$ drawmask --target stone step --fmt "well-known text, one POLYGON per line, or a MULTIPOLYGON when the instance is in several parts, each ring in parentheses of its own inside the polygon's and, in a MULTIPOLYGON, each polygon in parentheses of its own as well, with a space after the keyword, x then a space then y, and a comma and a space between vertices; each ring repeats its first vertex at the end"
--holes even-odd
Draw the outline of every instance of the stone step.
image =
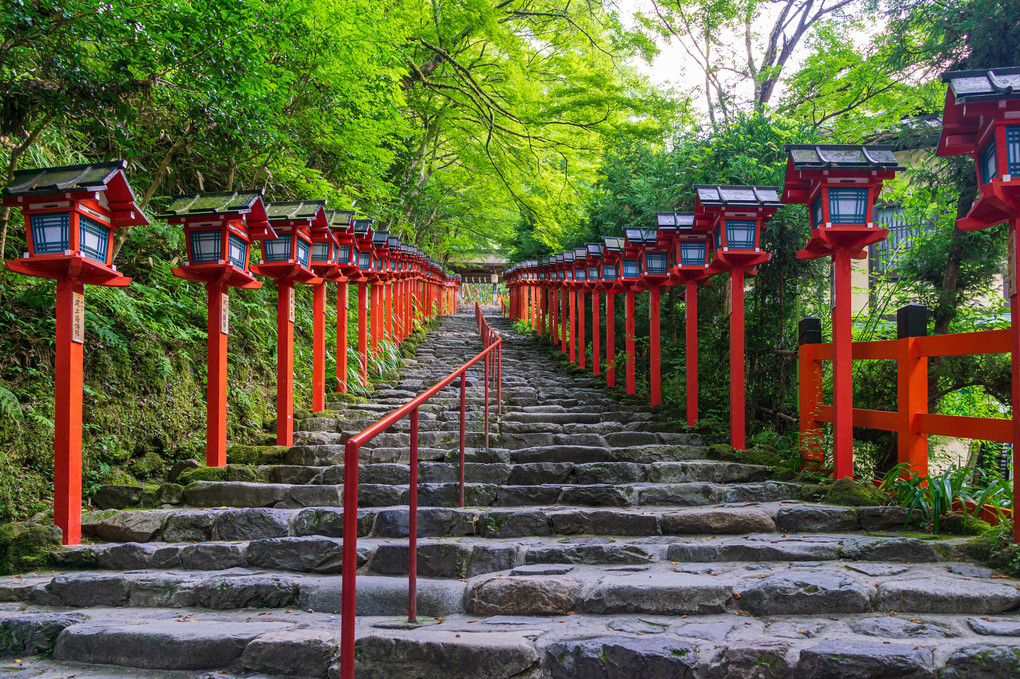
MULTIPOLYGON (((480 616, 455 614, 406 630, 392 617, 371 616, 360 619, 356 631, 356 672, 359 679, 486 679, 601 677, 794 677, 810 679, 851 676, 869 678, 948 679, 1006 677, 1015 674, 1020 648, 1015 619, 985 621, 960 615, 897 616, 877 614, 850 614, 837 616, 745 618, 717 614, 685 619, 645 615, 531 617, 504 615, 480 616)), ((19 625, 37 634, 49 657, 29 659, 18 666, 27 677, 153 677, 179 679, 205 669, 227 679, 242 676, 337 676, 339 633, 337 615, 296 611, 260 617, 252 611, 184 614, 180 609, 148 609, 144 611, 95 609, 89 621, 63 621, 48 627, 43 615, 0 613, 0 625, 19 625)))
MULTIPOLYGON (((755 616, 793 615, 826 616, 867 613, 990 615, 1010 614, 1020 610, 1020 580, 1000 579, 956 575, 953 569, 967 573, 979 570, 965 564, 912 564, 876 575, 861 572, 863 564, 803 562, 742 564, 656 563, 640 565, 593 566, 583 565, 526 565, 464 579, 418 577, 419 609, 423 615, 441 616, 458 613, 481 615, 559 616, 580 613, 602 616, 624 614, 695 616, 726 613, 755 616)), ((11 588, 5 578, 0 584, 4 600, 38 606, 86 608, 101 606, 195 608, 208 610, 267 609, 299 609, 328 612, 340 609, 340 577, 234 568, 217 571, 178 571, 86 572, 24 576, 11 588)), ((358 615, 399 615, 406 610, 407 577, 358 575, 358 615)), ((394 553, 385 556, 394 561, 401 555, 394 553)))
MULTIPOLYGON (((738 463, 696 460, 687 462, 661 462, 646 464, 627 462, 583 463, 562 462, 526 463, 513 465, 501 462, 466 462, 464 471, 466 483, 525 485, 575 483, 625 483, 629 482, 682 483, 698 482, 731 483, 767 480, 767 467, 738 463)), ((265 474, 276 483, 311 484, 342 484, 344 465, 340 464, 326 467, 293 465, 279 465, 265 469, 265 474)), ((359 483, 405 485, 409 483, 410 469, 409 464, 391 463, 371 463, 359 465, 359 483)), ((458 464, 451 462, 420 462, 418 468, 419 481, 423 483, 448 483, 457 481, 458 464)))
MULTIPOLYGON (((593 565, 642 565, 666 561, 701 564, 709 572, 709 564, 780 562, 825 562, 838 560, 863 562, 850 568, 864 573, 894 575, 910 570, 904 563, 931 563, 950 560, 955 556, 956 542, 936 546, 929 542, 893 536, 759 534, 732 538, 692 538, 676 536, 625 539, 600 537, 586 537, 562 539, 551 536, 511 538, 420 538, 418 546, 419 575, 436 578, 461 578, 528 565, 554 564, 593 565)), ((55 554, 55 565, 65 570, 103 570, 130 571, 150 569, 218 570, 243 567, 305 573, 340 573, 342 564, 342 539, 333 537, 305 536, 234 541, 123 543, 86 544, 67 548, 55 554)), ((407 574, 407 540, 394 538, 360 538, 358 544, 358 567, 363 574, 407 574)))
MULTIPOLYGON (((798 499, 804 491, 799 484, 766 481, 760 482, 724 484, 710 483, 658 483, 585 484, 579 483, 529 485, 470 483, 464 485, 465 505, 474 507, 489 506, 519 507, 552 505, 606 507, 704 506, 722 503, 766 502, 798 499)), ((196 481, 184 488, 179 506, 196 507, 273 507, 277 508, 334 507, 342 505, 342 485, 267 483, 232 481, 196 481)), ((409 503, 410 489, 403 484, 362 482, 359 478, 358 507, 385 507, 409 503)), ((418 501, 420 506, 453 506, 457 504, 459 488, 457 483, 418 483, 418 501)))
MULTIPOLYGON (((460 508, 420 507, 418 513, 419 537, 469 536, 514 538, 550 535, 575 536, 640 537, 678 535, 740 535, 783 532, 834 533, 861 531, 902 530, 906 522, 906 510, 898 507, 850 508, 794 502, 775 503, 739 503, 728 506, 673 508, 651 507, 635 510, 612 508, 548 507, 511 508, 460 508)), ((89 512, 82 516, 83 536, 110 542, 133 542, 237 540, 314 535, 341 538, 343 510, 337 506, 306 508, 225 508, 191 509, 185 508, 89 512)), ((359 508, 359 535, 367 537, 407 537, 408 507, 394 507, 385 509, 359 508)), ((935 544, 939 542, 916 539, 916 543, 935 544)))

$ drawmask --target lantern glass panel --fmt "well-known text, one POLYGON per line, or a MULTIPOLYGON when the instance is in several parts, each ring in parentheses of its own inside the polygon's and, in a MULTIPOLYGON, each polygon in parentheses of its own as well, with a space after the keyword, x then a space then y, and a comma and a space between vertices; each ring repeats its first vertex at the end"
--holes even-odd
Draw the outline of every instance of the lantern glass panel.
POLYGON ((575 272, 575 280, 582 281, 586 280, 586 274, 585 269, 577 269, 575 272))
POLYGON ((680 262, 681 266, 704 266, 705 262, 707 246, 707 242, 691 241, 684 241, 680 243, 680 262))
POLYGON ((297 240, 297 262, 303 266, 308 266, 310 253, 310 244, 299 238, 297 240))
POLYGON ((997 161, 994 134, 980 153, 979 160, 980 182, 983 185, 989 183, 995 178, 997 161))
POLYGON ((617 278, 616 266, 612 264, 603 265, 603 280, 610 281, 615 281, 617 278))
POLYGON ((263 241, 263 248, 266 262, 281 261, 288 261, 291 257, 291 238, 289 234, 275 239, 267 240, 263 241))
POLYGON ((84 256, 91 258, 102 263, 106 262, 109 243, 110 229, 104 224, 79 214, 79 245, 84 256))
POLYGON ((338 248, 338 261, 342 263, 348 263, 350 260, 350 245, 339 245, 338 248))
POLYGON ((62 253, 70 248, 69 237, 69 231, 70 217, 68 213, 33 214, 30 219, 35 254, 62 253))
POLYGON ((866 220, 868 189, 864 188, 830 188, 828 192, 829 198, 829 222, 833 224, 864 224, 866 220))
POLYGON ((622 263, 622 274, 624 278, 637 278, 639 275, 639 265, 637 260, 632 260, 624 259, 622 263))
POLYGON ((213 231, 198 231, 190 233, 191 264, 210 263, 216 263, 222 260, 222 255, 221 249, 222 243, 222 232, 218 230, 213 231))
POLYGON ((1012 176, 1020 175, 1020 125, 1006 126, 1007 165, 1007 172, 1012 176))
POLYGON ((648 274, 667 274, 668 257, 666 253, 646 253, 645 259, 648 274))
POLYGON ((733 249, 754 249, 755 245, 755 240, 756 222, 753 220, 736 220, 726 219, 726 247, 733 249))
POLYGON ((326 242, 313 244, 311 257, 312 261, 319 263, 329 263, 330 244, 326 242))
POLYGON ((363 253, 359 253, 358 266, 359 269, 365 271, 370 271, 372 267, 372 257, 370 253, 366 252, 361 252, 363 253))
POLYGON ((565 280, 573 280, 573 272, 572 270, 569 270, 565 271, 565 280))
POLYGON ((717 251, 722 249, 721 234, 721 225, 715 229, 713 236, 714 238, 715 248, 717 251))
POLYGON ((820 195, 811 203, 811 222, 813 227, 816 228, 820 227, 824 219, 821 195, 820 195))
POLYGON ((588 268, 588 279, 593 281, 598 279, 598 268, 594 266, 588 268))
POLYGON ((229 234, 228 239, 228 254, 231 264, 241 269, 245 269, 248 261, 248 252, 249 244, 237 235, 229 234))

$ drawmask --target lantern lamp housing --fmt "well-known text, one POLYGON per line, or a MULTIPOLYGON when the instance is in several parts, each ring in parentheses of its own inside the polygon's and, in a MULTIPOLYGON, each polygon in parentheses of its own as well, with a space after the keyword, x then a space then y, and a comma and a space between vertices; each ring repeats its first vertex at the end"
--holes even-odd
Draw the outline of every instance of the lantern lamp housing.
POLYGON ((626 257, 622 260, 621 273, 622 280, 627 281, 637 281, 640 275, 640 261, 636 258, 628 258, 626 257))
POLYGON ((675 256, 677 264, 681 269, 694 267, 703 268, 708 265, 709 248, 707 240, 689 240, 685 239, 676 241, 675 256))

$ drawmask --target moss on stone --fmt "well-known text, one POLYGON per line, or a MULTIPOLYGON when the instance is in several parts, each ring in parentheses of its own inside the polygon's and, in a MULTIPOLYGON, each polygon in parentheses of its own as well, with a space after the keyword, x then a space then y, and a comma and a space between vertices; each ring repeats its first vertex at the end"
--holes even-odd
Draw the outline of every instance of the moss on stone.
POLYGON ((138 478, 145 479, 164 476, 167 471, 167 466, 166 462, 162 457, 155 453, 147 453, 143 457, 134 459, 130 464, 131 472, 138 478))
POLYGON ((61 547, 61 530, 53 525, 38 523, 13 523, 0 526, 0 576, 44 568, 50 565, 50 554, 61 547))
POLYGON ((263 465, 282 464, 285 456, 290 449, 285 446, 270 445, 266 446, 256 446, 235 445, 227 447, 227 461, 232 464, 253 465, 263 465))
POLYGON ((890 504, 890 499, 887 495, 870 483, 860 482, 847 478, 843 478, 836 481, 825 496, 824 501, 829 504, 848 506, 884 506, 890 504))
POLYGON ((799 499, 808 502, 822 502, 831 489, 831 484, 803 484, 798 495, 799 499))
POLYGON ((295 408, 293 413, 293 417, 295 421, 301 420, 308 419, 312 417, 312 413, 308 410, 300 408, 295 408))
POLYGON ((122 469, 115 467, 111 467, 100 479, 103 485, 139 486, 142 485, 132 474, 122 469))
POLYGON ((254 482, 258 480, 256 471, 252 466, 245 464, 237 464, 233 463, 222 467, 199 467, 187 470, 178 476, 178 481, 182 486, 198 481, 217 481, 254 482))
POLYGON ((716 443, 708 445, 709 451, 709 456, 715 458, 725 460, 736 460, 736 451, 731 445, 723 443, 716 443))
POLYGON ((1012 527, 1007 521, 993 527, 966 543, 963 547, 963 551, 973 558, 1015 577, 1020 577, 1020 545, 1013 543, 1012 527))
POLYGON ((973 515, 966 515, 954 513, 950 513, 941 518, 940 525, 942 532, 954 535, 958 535, 973 536, 980 535, 992 528, 991 524, 973 515))

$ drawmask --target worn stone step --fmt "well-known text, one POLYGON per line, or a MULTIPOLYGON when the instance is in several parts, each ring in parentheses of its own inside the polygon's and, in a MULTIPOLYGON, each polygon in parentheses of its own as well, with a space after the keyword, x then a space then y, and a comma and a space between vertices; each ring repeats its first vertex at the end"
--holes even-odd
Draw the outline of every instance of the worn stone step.
MULTIPOLYGON (((1020 638, 975 631, 975 618, 957 615, 913 617, 872 614, 752 618, 742 618, 727 614, 682 618, 635 614, 538 617, 504 615, 478 616, 453 613, 438 623, 411 629, 393 628, 394 617, 361 617, 356 630, 356 676, 378 679, 510 679, 525 676, 554 679, 588 676, 709 677, 844 677, 934 679, 937 673, 949 679, 1013 676, 1020 653, 1020 638)), ((29 658, 20 667, 27 677, 155 677, 171 679, 195 676, 196 664, 217 663, 199 669, 216 670, 216 677, 297 675, 311 677, 335 676, 339 642, 336 615, 298 611, 272 614, 272 622, 251 612, 182 614, 180 609, 146 609, 144 621, 132 610, 93 609, 93 620, 62 627, 52 658, 29 658), (148 657, 152 648, 162 649, 158 661, 148 657), (155 664, 171 671, 146 669, 155 664)), ((1016 625, 1010 620, 976 625, 1016 625)))
MULTIPOLYGON (((1020 611, 1020 581, 955 575, 964 565, 912 564, 904 570, 862 573, 863 567, 849 568, 837 562, 800 562, 701 564, 661 562, 642 565, 544 567, 518 566, 508 572, 490 573, 466 579, 419 577, 423 614, 436 615, 465 612, 477 615, 514 615, 543 616, 582 613, 600 615, 633 614, 692 616, 732 612, 757 616, 790 615, 816 616, 864 613, 998 615, 1020 611)), ((213 610, 253 608, 299 608, 321 611, 339 610, 340 578, 328 576, 236 568, 219 571, 89 572, 23 577, 17 588, 0 587, 5 599, 33 605, 84 608, 103 606, 199 608, 213 610)), ((400 614, 406 602, 406 577, 358 576, 360 615, 400 614)), ((406 574, 406 555, 396 551, 375 554, 394 563, 389 575, 406 574)))
MULTIPOLYGON (((741 503, 731 506, 673 508, 651 507, 639 509, 562 507, 464 508, 420 507, 417 516, 420 537, 469 536, 514 538, 549 535, 631 536, 684 535, 742 535, 783 531, 827 534, 840 525, 840 531, 901 530, 907 511, 897 507, 848 508, 804 503, 787 502, 783 503, 741 503)), ((134 542, 240 540, 311 535, 341 538, 343 511, 340 507, 297 508, 253 508, 165 509, 89 512, 83 515, 82 534, 94 539, 112 542, 134 542)), ((370 537, 406 537, 409 513, 407 507, 359 509, 359 535, 370 537)), ((909 544, 940 544, 914 538, 909 544)), ((877 552, 876 559, 886 558, 877 552)))

